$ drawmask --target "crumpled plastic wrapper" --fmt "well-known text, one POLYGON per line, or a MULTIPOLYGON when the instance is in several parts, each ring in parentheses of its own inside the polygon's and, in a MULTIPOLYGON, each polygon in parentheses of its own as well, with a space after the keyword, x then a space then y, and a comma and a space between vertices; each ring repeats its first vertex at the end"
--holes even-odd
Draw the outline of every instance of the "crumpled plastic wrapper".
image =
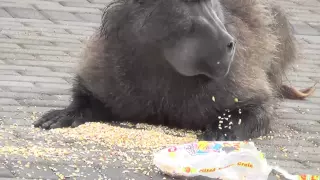
POLYGON ((309 178, 312 180, 320 180, 320 176, 304 175, 292 175, 278 167, 269 166, 262 152, 258 151, 253 142, 239 141, 216 141, 214 142, 202 141, 192 143, 174 146, 166 148, 154 154, 154 164, 165 174, 175 177, 191 177, 202 176, 225 180, 267 180, 271 171, 274 170, 280 172, 286 179, 293 180, 303 180, 309 178))

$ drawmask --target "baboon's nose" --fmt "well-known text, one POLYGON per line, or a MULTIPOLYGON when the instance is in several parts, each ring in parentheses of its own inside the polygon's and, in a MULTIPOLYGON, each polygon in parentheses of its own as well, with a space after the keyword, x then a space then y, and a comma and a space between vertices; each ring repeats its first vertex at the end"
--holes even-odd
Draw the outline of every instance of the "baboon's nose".
POLYGON ((227 52, 232 54, 233 52, 234 54, 235 46, 236 46, 236 42, 233 40, 232 40, 228 42, 227 45, 227 52))

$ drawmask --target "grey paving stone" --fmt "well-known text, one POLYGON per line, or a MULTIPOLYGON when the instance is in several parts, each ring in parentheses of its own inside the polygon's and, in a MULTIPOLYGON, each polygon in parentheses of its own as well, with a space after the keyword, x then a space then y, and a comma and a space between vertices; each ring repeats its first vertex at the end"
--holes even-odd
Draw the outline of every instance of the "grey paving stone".
POLYGON ((70 2, 83 3, 88 3, 88 1, 86 0, 52 0, 50 1, 57 2, 70 2))
POLYGON ((0 73, 0 75, 20 75, 17 71, 11 70, 1 70, 0 73))
POLYGON ((278 119, 277 122, 281 122, 288 125, 310 125, 308 126, 313 125, 319 125, 319 123, 320 121, 311 120, 307 120, 291 119, 286 119, 280 118, 282 119, 278 119))
POLYGON ((86 13, 88 14, 82 13, 76 13, 77 17, 78 16, 83 20, 89 22, 95 22, 100 23, 101 21, 101 15, 94 14, 90 14, 86 13))
POLYGON ((293 27, 296 34, 305 35, 320 35, 320 31, 319 31, 316 29, 312 27, 307 24, 294 24, 293 27))
POLYGON ((279 116, 281 116, 281 118, 290 119, 307 120, 314 120, 318 121, 320 117, 318 116, 320 115, 314 115, 306 114, 308 115, 302 114, 297 114, 287 113, 283 113, 279 116))
POLYGON ((313 102, 316 103, 320 103, 320 97, 316 98, 312 98, 312 100, 308 100, 313 102))
POLYGON ((23 24, 15 22, 0 21, 0 26, 14 26, 23 27, 23 24))
POLYGON ((86 35, 90 36, 93 35, 94 31, 92 30, 83 30, 69 29, 70 33, 75 34, 86 35))
POLYGON ((56 96, 59 100, 70 101, 71 100, 71 96, 69 95, 55 95, 55 98, 56 96))
POLYGON ((80 19, 76 16, 73 14, 69 12, 62 12, 58 10, 56 11, 51 11, 45 10, 47 11, 42 11, 40 12, 49 19, 52 20, 60 20, 73 21, 77 21, 82 20, 80 19))
POLYGON ((82 50, 85 46, 84 44, 80 44, 70 43, 63 43, 57 42, 54 44, 58 47, 64 48, 67 47, 67 48, 80 49, 82 50))
POLYGON ((56 72, 60 72, 71 73, 75 73, 75 69, 71 67, 51 67, 52 70, 56 72))
POLYGON ((32 8, 32 6, 28 4, 18 3, 12 3, 12 1, 3 1, 5 2, 1 2, 0 7, 11 7, 26 8, 32 8))
POLYGON ((2 65, 1 67, 0 65, 0 70, 15 70, 30 71, 51 71, 47 68, 43 67, 25 66, 11 65, 2 65))
POLYGON ((15 99, 7 98, 0 98, 0 104, 3 105, 19 105, 19 104, 15 99))
POLYGON ((319 172, 320 170, 320 163, 306 162, 305 164, 309 166, 310 167, 316 167, 319 172))
POLYGON ((50 61, 42 61, 26 60, 7 60, 8 63, 16 65, 25 65, 29 66, 50 67, 66 67, 64 66, 71 67, 75 67, 76 65, 75 63, 71 62, 63 62, 65 63, 50 61))
POLYGON ((45 54, 50 55, 66 55, 66 53, 62 51, 56 51, 44 50, 28 49, 23 49, 19 48, 21 49, 4 48, 0 48, 0 52, 10 53, 27 54, 37 55, 42 54, 47 55, 45 54))
POLYGON ((282 101, 281 105, 286 107, 295 108, 313 109, 319 109, 320 107, 320 105, 315 103, 306 102, 302 101, 297 102, 295 101, 288 101, 290 100, 283 102, 282 101))
MULTIPOLYGON (((298 110, 300 114, 309 114, 316 115, 320 115, 320 111, 319 110, 315 108, 316 109, 309 109, 297 108, 297 112, 298 110)), ((310 101, 308 102, 316 104, 316 102, 310 101)))
POLYGON ((1 162, 0 167, 0 177, 3 178, 14 178, 14 176, 1 162))
MULTIPOLYGON (((307 77, 311 78, 312 77, 317 77, 320 75, 316 72, 308 71, 309 72, 300 71, 299 74, 304 76, 307 77)), ((297 73, 288 73, 289 75, 293 75, 297 73)))
POLYGON ((47 41, 34 40, 30 39, 32 40, 26 39, 14 39, 0 38, 0 43, 4 42, 6 43, 10 43, 25 44, 31 44, 46 45, 52 45, 52 43, 47 41))
POLYGON ((320 36, 316 36, 306 35, 298 35, 296 36, 300 37, 309 43, 311 43, 320 44, 320 36))
POLYGON ((24 126, 31 126, 33 121, 32 119, 31 121, 31 117, 29 118, 25 118, 27 117, 25 114, 23 118, 18 118, 14 117, 10 118, 4 118, 3 120, 3 124, 6 125, 24 126))
POLYGON ((69 55, 73 57, 80 57, 78 58, 82 57, 82 52, 78 51, 80 52, 71 51, 67 53, 69 54, 69 55))
POLYGON ((106 4, 112 2, 111 0, 88 0, 89 2, 94 3, 106 4))
POLYGON ((303 62, 309 64, 313 63, 315 65, 319 65, 318 59, 319 61, 319 56, 315 54, 304 54, 304 58, 303 62))
POLYGON ((100 25, 100 23, 92 22, 83 22, 77 21, 79 22, 75 21, 57 21, 57 23, 64 25, 71 25, 78 26, 87 27, 91 27, 92 29, 93 31, 93 29, 97 30, 97 29, 100 25))
POLYGON ((34 76, 49 77, 60 77, 64 78, 65 77, 72 77, 74 76, 70 73, 58 72, 42 72, 32 71, 29 71, 25 72, 21 72, 22 75, 34 76))
POLYGON ((2 27, 3 30, 19 31, 38 32, 46 32, 59 33, 63 33, 68 34, 68 32, 62 29, 47 28, 43 28, 29 27, 25 27, 27 26, 23 27, 11 26, 12 27, 8 26, 2 27))
POLYGON ((316 168, 307 168, 303 169, 299 168, 296 168, 292 167, 294 168, 289 168, 286 170, 290 173, 295 174, 315 174, 315 175, 319 174, 319 170, 316 168))
POLYGON ((22 161, 21 160, 19 164, 19 161, 10 161, 12 162, 8 162, 7 165, 10 170, 15 172, 16 175, 17 173, 17 177, 24 178, 35 179, 33 178, 42 179, 59 179, 49 168, 47 165, 41 165, 33 163, 22 161))
POLYGON ((279 139, 280 138, 275 138, 273 139, 271 140, 273 141, 257 141, 256 143, 260 145, 264 145, 279 146, 287 144, 290 144, 292 146, 297 146, 310 147, 314 147, 314 143, 313 145, 312 143, 300 140, 292 139, 287 139, 283 138, 279 139))
POLYGON ((14 26, 23 27, 24 25, 20 23, 14 22, 0 21, 0 26, 14 26))
POLYGON ((67 34, 63 34, 53 33, 43 32, 41 35, 48 37, 52 37, 63 38, 71 39, 80 40, 80 41, 88 38, 87 36, 81 35, 67 34))
POLYGON ((17 112, 3 112, 5 111, 0 112, 0 119, 6 120, 9 119, 7 120, 14 119, 25 119, 29 118, 29 114, 31 113, 23 112, 19 109, 16 109, 17 112))
POLYGON ((84 166, 64 165, 56 164, 51 168, 54 172, 62 174, 66 177, 72 177, 78 179, 102 179, 102 175, 99 174, 97 170, 93 167, 84 166))
POLYGON ((27 54, 23 54, 7 53, 0 53, 0 58, 3 59, 35 59, 35 56, 27 54))
POLYGON ((5 91, 1 91, 0 96, 0 98, 12 98, 18 100, 34 99, 37 100, 60 100, 55 96, 54 96, 46 94, 31 92, 19 92, 5 91))
MULTIPOLYGON (((21 46, 27 49, 35 49, 42 50, 57 51, 79 51, 82 49, 78 47, 67 46, 65 47, 53 45, 54 46, 49 46, 33 45, 23 45, 21 46)), ((0 46, 1 48, 1 44, 0 46)))
POLYGON ((0 12, 0 17, 11 17, 11 15, 3 9, 1 7, 0 12))
POLYGON ((0 81, 12 81, 29 82, 37 82, 60 83, 65 83, 67 82, 63 79, 58 77, 48 77, 30 76, 21 76, 7 75, 3 75, 1 76, 0 77, 0 81))
POLYGON ((20 49, 21 47, 20 46, 16 44, 6 43, 1 43, 0 46, 0 48, 13 48, 20 49))
MULTIPOLYGON (((297 157, 304 154, 308 154, 317 156, 320 154, 319 150, 320 148, 318 147, 310 147, 298 146, 294 146, 290 144, 285 144, 278 146, 262 146, 259 144, 258 143, 258 148, 259 146, 263 153, 270 153, 271 155, 276 152, 281 152, 280 148, 283 148, 287 150, 282 152, 284 155, 286 151, 289 154, 293 154, 293 156, 297 155, 297 157)), ((275 158, 271 158, 269 159, 273 159, 275 158)), ((298 161, 296 162, 300 162, 302 161, 298 161)), ((278 160, 280 159, 275 159, 278 160)))
POLYGON ((1 111, 8 112, 21 112, 19 111, 26 112, 45 112, 58 107, 44 107, 36 106, 38 107, 34 106, 2 106, 0 107, 1 111))
POLYGON ((2 34, 0 34, 0 38, 4 39, 8 39, 8 37, 6 35, 2 34))
POLYGON ((7 35, 11 38, 27 40, 36 40, 40 41, 57 42, 65 42, 78 43, 82 43, 79 40, 75 39, 58 38, 54 37, 39 36, 35 36, 21 35, 7 35))
MULTIPOLYGON (((5 18, 3 17, 1 18, 0 19, 3 22, 12 22, 19 23, 24 26, 26 22, 27 23, 34 23, 49 24, 54 24, 53 22, 49 20, 33 19, 17 18, 5 18)), ((26 8, 25 6, 24 8, 26 8)))
POLYGON ((319 49, 304 49, 303 52, 305 55, 305 56, 312 55, 316 55, 314 56, 319 55, 320 55, 319 49))
MULTIPOLYGON (((265 153, 265 157, 268 159, 273 159, 275 158, 280 160, 289 161, 294 161, 301 162, 308 161, 318 163, 320 162, 320 157, 317 155, 305 153, 299 153, 295 155, 282 152, 278 151, 271 153, 267 152, 265 153)), ((301 173, 304 171, 300 172, 301 173)))
POLYGON ((0 81, 0 87, 2 86, 7 87, 5 86, 9 87, 13 86, 20 87, 32 87, 34 86, 33 83, 28 82, 14 81, 0 81))
MULTIPOLYGON (((55 100, 46 100, 30 99, 26 99, 24 100, 19 100, 19 103, 17 104, 28 106, 26 105, 34 106, 51 107, 65 107, 69 105, 71 103, 67 101, 55 100)), ((1 98, 0 100, 0 105, 1 103, 1 98)))
POLYGON ((79 7, 94 8, 103 9, 107 6, 104 4, 98 4, 90 3, 83 1, 74 2, 70 1, 62 1, 60 4, 64 5, 62 6, 73 7, 79 7))
POLYGON ((96 8, 89 8, 73 7, 66 7, 59 4, 47 6, 48 5, 44 5, 36 4, 35 6, 40 10, 45 11, 49 10, 50 11, 58 11, 65 12, 80 13, 78 12, 87 13, 91 13, 100 14, 102 13, 101 10, 100 10, 96 8))
POLYGON ((290 161, 275 159, 269 159, 267 160, 268 164, 272 165, 276 165, 284 168, 290 167, 301 168, 306 168, 306 166, 296 161, 291 161, 290 159, 290 161))
POLYGON ((50 28, 63 29, 68 30, 72 29, 79 30, 92 30, 90 31, 95 30, 91 27, 85 27, 73 25, 69 25, 57 24, 49 24, 33 23, 24 23, 28 26, 33 27, 37 27, 42 28, 40 27, 46 28, 50 28))
POLYGON ((36 83, 36 86, 43 88, 52 88, 59 89, 63 89, 68 90, 66 89, 71 89, 71 86, 69 84, 65 84, 49 83, 36 83))
POLYGON ((7 12, 8 12, 14 17, 20 18, 37 19, 46 19, 43 15, 36 10, 32 8, 18 8, 12 7, 8 7, 6 8, 7 12))
POLYGON ((60 56, 44 55, 39 55, 38 58, 39 56, 39 60, 50 61, 56 61, 61 63, 61 61, 66 62, 76 62, 80 60, 81 59, 69 56, 60 56))
POLYGON ((20 31, 12 30, 2 30, 1 33, 8 36, 9 37, 11 35, 24 36, 28 35, 27 36, 33 35, 31 36, 38 36, 42 33, 39 32, 31 31, 30 32, 25 30, 20 31))
MULTIPOLYGON (((55 95, 67 95, 71 94, 71 91, 67 90, 62 91, 60 86, 58 85, 57 84, 58 88, 55 88, 51 86, 47 87, 42 87, 44 88, 38 87, 28 87, 24 88, 20 87, 8 87, 9 90, 13 92, 17 92, 22 93, 20 92, 27 93, 36 93, 40 94, 55 95)), ((70 89, 68 88, 62 88, 65 89, 70 89)))
MULTIPOLYGON (((316 134, 320 132, 320 123, 318 125, 314 125, 310 126, 311 125, 307 125, 295 124, 289 126, 293 128, 294 128, 300 131, 311 133, 312 133, 316 134)), ((320 122, 320 120, 318 121, 320 122)))

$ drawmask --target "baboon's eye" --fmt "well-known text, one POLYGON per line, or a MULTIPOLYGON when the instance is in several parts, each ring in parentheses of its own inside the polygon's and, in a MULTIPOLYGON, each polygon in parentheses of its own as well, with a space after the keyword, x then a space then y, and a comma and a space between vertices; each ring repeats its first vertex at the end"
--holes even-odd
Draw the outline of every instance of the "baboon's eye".
POLYGON ((144 0, 134 0, 135 3, 143 4, 144 2, 144 0))
POLYGON ((197 3, 201 1, 199 0, 184 0, 184 2, 189 3, 197 3))

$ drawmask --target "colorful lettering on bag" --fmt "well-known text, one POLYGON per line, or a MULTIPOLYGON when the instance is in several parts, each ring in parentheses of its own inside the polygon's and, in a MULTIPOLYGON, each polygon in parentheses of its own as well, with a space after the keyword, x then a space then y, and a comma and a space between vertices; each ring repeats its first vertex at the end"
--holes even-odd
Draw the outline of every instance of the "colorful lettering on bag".
POLYGON ((173 146, 173 147, 168 148, 168 152, 174 152, 178 149, 177 148, 173 146))
POLYGON ((320 176, 318 175, 299 175, 299 180, 320 180, 320 176))
POLYGON ((224 142, 223 145, 223 147, 233 147, 234 149, 234 151, 239 151, 240 149, 241 144, 238 142, 232 143, 224 142))
POLYGON ((223 146, 221 144, 215 143, 217 144, 214 144, 213 148, 212 146, 213 152, 220 152, 220 150, 221 150, 223 146))
POLYGON ((224 167, 218 168, 218 170, 220 170, 228 168, 235 165, 236 164, 231 164, 229 165, 228 165, 224 167))
POLYGON ((205 141, 199 141, 198 144, 198 149, 201 151, 206 151, 208 149, 209 143, 205 141))
POLYGON ((307 180, 307 179, 306 175, 300 175, 299 178, 299 180, 307 180))
POLYGON ((244 167, 253 168, 253 165, 249 162, 238 162, 237 165, 240 166, 244 167))
POLYGON ((191 172, 191 168, 189 167, 185 167, 185 172, 190 173, 191 172))
POLYGON ((195 155, 196 153, 194 146, 191 144, 190 145, 186 145, 185 148, 186 151, 191 155, 195 155))
POLYGON ((265 157, 264 153, 260 152, 259 155, 260 160, 261 159, 265 159, 265 157))
POLYGON ((236 143, 234 144, 235 150, 235 151, 239 151, 240 149, 240 143, 236 143))
POLYGON ((209 143, 205 141, 200 141, 199 140, 198 145, 197 149, 198 148, 197 154, 199 154, 208 153, 209 147, 209 143))
POLYGON ((231 147, 232 145, 228 142, 224 142, 223 145, 223 147, 231 147))
POLYGON ((318 175, 312 175, 311 178, 311 180, 320 180, 320 176, 318 175))
POLYGON ((183 170, 183 172, 190 173, 196 173, 196 169, 191 167, 184 167, 183 170))
POLYGON ((309 175, 311 176, 310 179, 313 180, 320 180, 320 176, 316 175, 309 175))
POLYGON ((206 173, 214 172, 218 169, 214 168, 203 168, 205 169, 200 169, 199 172, 206 173))
POLYGON ((169 157, 174 158, 176 157, 176 152, 170 152, 168 153, 169 157))

